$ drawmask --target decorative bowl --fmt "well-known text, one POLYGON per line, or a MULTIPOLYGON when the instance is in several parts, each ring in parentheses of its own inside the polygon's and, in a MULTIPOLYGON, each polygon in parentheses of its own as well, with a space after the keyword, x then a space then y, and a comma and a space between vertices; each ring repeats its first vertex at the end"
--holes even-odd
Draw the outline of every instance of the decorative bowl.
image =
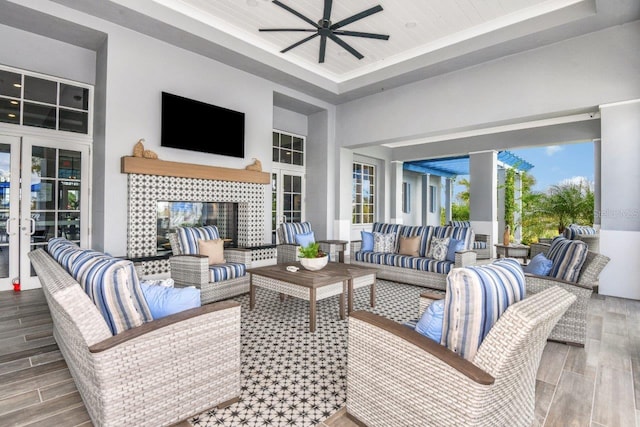
POLYGON ((312 258, 300 258, 300 262, 302 266, 306 269, 311 271, 315 271, 319 270, 323 268, 327 265, 328 261, 328 257, 326 254, 324 257, 312 258))

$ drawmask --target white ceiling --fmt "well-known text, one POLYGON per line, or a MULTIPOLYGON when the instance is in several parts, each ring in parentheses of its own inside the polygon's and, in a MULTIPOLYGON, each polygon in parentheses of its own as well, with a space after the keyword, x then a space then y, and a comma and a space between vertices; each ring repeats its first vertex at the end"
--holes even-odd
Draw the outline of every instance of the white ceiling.
MULTIPOLYGON (((282 49, 300 40, 310 33, 265 33, 257 29, 279 27, 310 28, 309 24, 268 0, 51 0, 56 3, 93 15, 214 59, 333 104, 337 104, 383 90, 449 72, 609 27, 640 19, 640 0, 333 0, 332 23, 380 4, 385 10, 340 28, 344 30, 389 34, 389 41, 342 36, 344 40, 365 56, 359 60, 331 41, 327 42, 326 63, 318 64, 319 37, 282 54, 282 49)), ((93 37, 78 37, 78 24, 58 22, 53 26, 37 10, 20 7, 22 0, 0 0, 0 22, 39 33, 90 48, 106 36, 100 32, 93 37)), ((319 20, 323 12, 324 0, 279 0, 314 21, 319 20)))

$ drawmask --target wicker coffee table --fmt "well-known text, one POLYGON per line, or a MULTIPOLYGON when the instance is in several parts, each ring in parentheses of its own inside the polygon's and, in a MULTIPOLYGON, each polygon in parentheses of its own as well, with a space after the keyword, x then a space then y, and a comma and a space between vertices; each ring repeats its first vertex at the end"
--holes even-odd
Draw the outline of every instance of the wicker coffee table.
POLYGON ((318 271, 305 270, 299 263, 286 263, 255 268, 247 270, 250 275, 250 310, 255 309, 255 288, 259 287, 309 301, 309 332, 315 332, 316 326, 316 301, 330 297, 340 295, 339 312, 341 320, 345 318, 345 296, 348 296, 348 308, 350 313, 353 308, 353 291, 363 286, 371 286, 370 299, 370 306, 375 306, 375 286, 377 269, 368 268, 339 263, 328 263, 326 267, 318 271), (296 272, 288 272, 286 267, 292 265, 301 268, 296 272))

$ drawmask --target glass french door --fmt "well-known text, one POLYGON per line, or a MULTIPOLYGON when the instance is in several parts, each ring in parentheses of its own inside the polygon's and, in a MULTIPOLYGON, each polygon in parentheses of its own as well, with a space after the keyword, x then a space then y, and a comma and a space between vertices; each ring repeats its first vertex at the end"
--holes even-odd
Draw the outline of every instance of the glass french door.
POLYGON ((277 243, 276 231, 280 223, 285 222, 302 222, 304 219, 304 201, 305 181, 303 172, 283 170, 274 170, 272 173, 272 243, 277 243))
POLYGON ((83 144, 52 141, 43 138, 21 137, 0 135, 0 290, 13 289, 12 280, 19 279, 22 290, 36 288, 40 286, 27 254, 31 250, 45 246, 50 238, 62 236, 81 245, 88 244, 88 217, 89 147, 83 144))

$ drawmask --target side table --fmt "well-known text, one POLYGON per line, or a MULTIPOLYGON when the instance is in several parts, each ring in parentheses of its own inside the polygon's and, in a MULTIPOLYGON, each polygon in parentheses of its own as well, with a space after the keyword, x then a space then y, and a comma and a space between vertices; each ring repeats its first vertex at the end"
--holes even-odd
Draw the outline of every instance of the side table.
MULTIPOLYGON (((349 242, 342 240, 322 240, 317 242, 327 244, 331 247, 330 248, 329 253, 331 254, 337 251, 338 257, 337 262, 344 263, 344 254, 346 247, 349 242)), ((335 262, 335 258, 333 261, 335 262)), ((331 261, 331 255, 330 258, 331 261)))
POLYGON ((523 258, 523 264, 527 264, 529 257, 529 251, 530 247, 526 245, 518 244, 511 244, 507 245, 501 244, 495 244, 497 254, 498 258, 504 257, 505 258, 511 257, 512 258, 523 258))

